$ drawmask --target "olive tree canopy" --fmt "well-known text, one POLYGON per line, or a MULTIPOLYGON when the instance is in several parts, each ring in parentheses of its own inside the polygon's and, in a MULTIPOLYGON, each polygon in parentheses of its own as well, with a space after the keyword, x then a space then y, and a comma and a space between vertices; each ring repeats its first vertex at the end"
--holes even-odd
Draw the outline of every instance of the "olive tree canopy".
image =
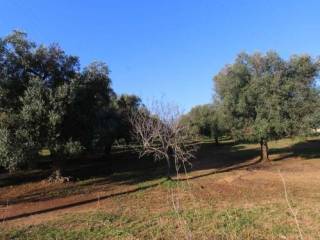
POLYGON ((307 55, 293 56, 288 60, 284 60, 276 52, 269 52, 265 55, 258 53, 250 55, 245 53, 239 54, 233 64, 225 66, 214 78, 216 95, 221 101, 229 122, 233 136, 237 139, 256 141, 260 142, 261 146, 261 160, 268 160, 268 141, 286 136, 293 136, 307 133, 311 128, 314 114, 318 106, 317 102, 318 94, 315 84, 319 71, 319 63, 307 55))

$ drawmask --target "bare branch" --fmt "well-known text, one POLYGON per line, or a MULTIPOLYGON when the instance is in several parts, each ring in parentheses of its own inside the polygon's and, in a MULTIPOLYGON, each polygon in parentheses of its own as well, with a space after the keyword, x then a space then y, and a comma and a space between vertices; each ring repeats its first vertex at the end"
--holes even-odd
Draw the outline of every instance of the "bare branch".
POLYGON ((196 149, 195 145, 191 144, 190 132, 187 126, 181 124, 180 119, 182 114, 177 106, 169 104, 165 104, 157 101, 153 101, 149 109, 142 108, 136 111, 131 114, 130 121, 133 130, 133 134, 138 142, 143 146, 139 153, 141 157, 147 155, 152 155, 155 161, 164 160, 168 163, 168 175, 170 174, 171 164, 174 164, 178 173, 179 168, 187 163, 191 165, 190 161, 194 156, 196 149))

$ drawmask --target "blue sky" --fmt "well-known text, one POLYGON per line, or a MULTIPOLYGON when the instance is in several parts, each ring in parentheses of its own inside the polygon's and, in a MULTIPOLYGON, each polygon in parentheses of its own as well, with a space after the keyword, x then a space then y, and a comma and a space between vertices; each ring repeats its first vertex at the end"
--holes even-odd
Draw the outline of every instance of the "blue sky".
POLYGON ((0 36, 5 36, 15 29, 24 30, 29 34, 29 38, 37 42, 48 44, 57 41, 67 53, 79 56, 82 67, 95 60, 105 61, 110 67, 113 86, 117 93, 132 93, 140 95, 146 101, 155 98, 162 98, 180 105, 185 110, 189 110, 192 106, 212 101, 213 86, 212 77, 226 64, 232 62, 237 54, 242 51, 250 52, 259 51, 276 50, 285 58, 293 54, 308 53, 315 57, 320 55, 320 1, 282 0, 262 0, 258 1, 240 0, 102 0, 56 0, 52 1, 38 0, 0 0, 0 36))

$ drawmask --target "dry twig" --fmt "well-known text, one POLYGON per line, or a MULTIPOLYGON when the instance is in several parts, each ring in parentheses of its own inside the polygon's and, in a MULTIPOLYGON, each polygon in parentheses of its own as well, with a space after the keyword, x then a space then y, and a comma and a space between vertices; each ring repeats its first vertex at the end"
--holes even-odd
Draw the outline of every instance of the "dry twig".
POLYGON ((299 233, 299 238, 302 240, 303 240, 303 237, 301 229, 298 221, 297 216, 298 211, 294 211, 293 207, 292 206, 288 197, 288 194, 285 180, 282 174, 281 173, 280 168, 279 170, 279 174, 283 184, 285 197, 288 207, 290 211, 294 218, 297 229, 299 233))

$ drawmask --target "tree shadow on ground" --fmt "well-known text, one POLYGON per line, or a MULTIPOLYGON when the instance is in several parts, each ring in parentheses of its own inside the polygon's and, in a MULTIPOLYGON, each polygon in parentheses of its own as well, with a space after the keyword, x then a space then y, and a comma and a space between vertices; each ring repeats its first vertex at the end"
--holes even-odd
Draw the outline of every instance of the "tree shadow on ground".
MULTIPOLYGON (((130 150, 114 153, 111 164, 114 171, 110 173, 110 163, 109 159, 100 159, 99 161, 83 164, 78 164, 77 168, 70 167, 66 169, 66 173, 78 181, 51 187, 45 187, 42 189, 32 190, 16 197, 9 199, 0 199, 0 205, 5 205, 8 201, 12 204, 45 201, 80 194, 87 194, 112 190, 111 188, 123 185, 134 185, 165 177, 165 165, 159 163, 154 164, 152 159, 138 159, 138 155, 130 150)), ((202 174, 193 176, 187 178, 192 179, 243 168, 248 168, 259 163, 259 158, 260 150, 257 144, 257 148, 247 148, 243 145, 235 144, 231 142, 218 145, 218 146, 211 142, 199 143, 199 149, 193 162, 192 171, 211 170, 202 174)), ((309 141, 301 142, 289 147, 270 149, 270 153, 280 155, 274 161, 278 161, 293 157, 301 157, 308 159, 320 157, 320 140, 311 140, 309 141)), ((29 180, 38 181, 46 177, 51 172, 47 171, 31 172, 30 175, 22 176, 22 183, 29 180)), ((15 179, 15 183, 20 182, 15 179)))
POLYGON ((142 186, 134 189, 116 193, 104 195, 97 197, 84 200, 57 206, 47 208, 35 211, 27 212, 6 217, 0 220, 2 221, 2 222, 14 220, 21 218, 32 216, 38 214, 42 214, 51 212, 70 208, 92 203, 96 202, 110 198, 129 194, 134 193, 145 190, 157 186, 165 181, 164 179, 162 182, 158 183, 151 184, 146 186, 142 186))
POLYGON ((195 175, 188 176, 185 178, 180 178, 181 181, 194 179, 216 174, 249 167, 256 164, 260 162, 259 156, 260 152, 260 148, 253 148, 247 149, 244 145, 240 145, 236 143, 232 142, 225 143, 217 145, 211 142, 199 144, 199 148, 197 154, 195 155, 195 159, 192 163, 192 167, 191 171, 205 171, 204 173, 195 175))
MULTIPOLYGON (((214 174, 240 169, 251 169, 255 165, 259 168, 267 167, 269 163, 261 163, 259 156, 260 156, 260 149, 258 144, 256 148, 245 148, 244 145, 239 145, 231 143, 220 145, 222 146, 216 146, 211 143, 207 143, 201 145, 194 166, 191 170, 208 170, 213 169, 213 171, 187 178, 188 180, 203 177, 214 174)), ((296 143, 287 147, 277 148, 271 148, 269 151, 272 161, 276 162, 292 158, 301 158, 305 160, 320 158, 320 139, 313 139, 296 143), (279 155, 274 158, 271 155, 279 155)))
POLYGON ((107 192, 116 186, 127 185, 134 185, 163 177, 165 172, 163 164, 153 163, 152 159, 145 158, 139 159, 138 154, 129 149, 120 152, 118 151, 111 156, 103 156, 98 159, 88 159, 85 161, 70 162, 68 165, 64 166, 64 175, 71 177, 72 181, 61 184, 50 184, 46 181, 51 173, 51 169, 27 171, 8 175, 0 175, 0 205, 4 206, 9 203, 12 204, 37 202, 51 200, 81 194, 89 194, 95 192, 107 192), (1 197, 1 187, 21 185, 22 188, 24 183, 33 183, 39 185, 28 190, 24 190, 22 194, 14 194, 14 197, 1 197), (39 183, 45 180, 43 186, 39 183))
MULTIPOLYGON (((73 181, 81 181, 93 178, 98 178, 111 176, 115 173, 125 173, 116 175, 113 179, 115 181, 131 181, 134 183, 140 179, 148 178, 149 176, 145 174, 141 174, 142 171, 146 171, 155 172, 150 170, 157 168, 159 164, 154 164, 152 160, 147 158, 139 159, 138 154, 129 148, 124 150, 115 152, 108 156, 101 155, 97 156, 92 156, 68 160, 62 167, 64 175, 69 177, 73 181), (133 172, 130 176, 125 172, 133 172)), ((33 170, 22 170, 11 174, 9 173, 0 173, 0 187, 10 186, 14 186, 26 183, 38 182, 47 179, 52 173, 52 162, 46 161, 45 165, 42 164, 41 167, 33 170)))
POLYGON ((299 157, 303 159, 308 160, 318 158, 320 158, 320 139, 313 139, 311 140, 306 140, 302 142, 299 142, 288 147, 274 149, 270 149, 270 153, 280 155, 276 158, 272 160, 274 161, 279 161, 284 160, 295 157, 299 157))
POLYGON ((239 145, 234 143, 227 143, 218 145, 218 146, 213 143, 207 143, 205 144, 201 144, 197 153, 195 157, 195 161, 194 161, 192 170, 222 169, 232 166, 236 166, 239 164, 246 162, 255 158, 260 154, 260 148, 246 149, 243 145, 239 145))
MULTIPOLYGON (((129 171, 127 163, 134 161, 132 154, 118 156, 118 162, 114 163, 114 167, 122 170, 107 176, 100 175, 95 172, 94 178, 86 178, 94 174, 89 174, 88 166, 82 169, 73 170, 73 174, 83 178, 81 182, 61 185, 56 188, 45 188, 40 190, 27 192, 14 198, 9 199, 11 205, 16 204, 32 203, 66 197, 81 194, 87 194, 88 198, 83 199, 71 202, 67 201, 53 206, 49 204, 48 207, 36 210, 32 209, 25 211, 17 211, 16 214, 4 217, 6 221, 26 217, 37 214, 46 213, 83 205, 110 198, 117 196, 125 195, 152 188, 161 184, 167 180, 162 177, 166 175, 162 164, 152 168, 140 168, 137 163, 134 170, 129 171), (134 187, 126 188, 123 192, 119 186, 123 184, 126 185, 134 185, 134 187), (95 195, 88 195, 95 192, 102 192, 98 199, 95 195), (146 181, 159 179, 161 181, 147 183, 146 181), (113 185, 116 189, 116 193, 110 191, 113 185), (87 175, 83 176, 82 171, 85 171, 87 175), (120 165, 126 166, 122 169, 120 165)), ((199 150, 196 155, 196 159, 192 170, 215 169, 210 174, 227 171, 241 167, 239 164, 247 162, 259 152, 255 149, 248 150, 230 143, 224 144, 217 146, 212 143, 199 144, 199 150)), ((101 169, 104 165, 95 165, 95 169, 101 169)), ((8 199, 3 199, 0 204, 5 205, 8 199)), ((144 160, 152 161, 149 158, 144 160)))

